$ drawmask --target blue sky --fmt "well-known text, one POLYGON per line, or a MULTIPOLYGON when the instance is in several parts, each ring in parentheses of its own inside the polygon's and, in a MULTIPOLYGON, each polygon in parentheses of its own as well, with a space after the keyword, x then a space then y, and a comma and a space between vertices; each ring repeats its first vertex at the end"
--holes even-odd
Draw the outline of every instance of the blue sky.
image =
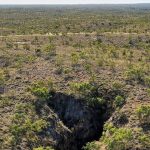
POLYGON ((94 4, 94 3, 96 4, 101 3, 99 4, 103 3, 101 4, 107 3, 105 4, 112 3, 118 3, 122 4, 123 3, 150 3, 150 0, 0 0, 0 4, 94 4))

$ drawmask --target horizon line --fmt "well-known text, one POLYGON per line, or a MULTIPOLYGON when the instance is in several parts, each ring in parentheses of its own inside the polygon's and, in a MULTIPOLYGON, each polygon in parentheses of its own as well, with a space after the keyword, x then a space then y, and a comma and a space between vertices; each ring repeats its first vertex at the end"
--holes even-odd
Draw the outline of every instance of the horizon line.
POLYGON ((0 3, 0 5, 126 5, 141 4, 150 4, 150 2, 144 3, 140 2, 136 2, 138 3, 52 3, 54 4, 48 3, 11 3, 7 4, 9 3, 3 4, 0 3))

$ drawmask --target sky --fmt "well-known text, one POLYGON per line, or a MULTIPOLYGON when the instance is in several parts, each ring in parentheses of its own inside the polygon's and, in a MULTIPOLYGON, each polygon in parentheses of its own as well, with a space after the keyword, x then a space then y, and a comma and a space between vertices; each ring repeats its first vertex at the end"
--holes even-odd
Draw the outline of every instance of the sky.
POLYGON ((150 0, 0 0, 0 4, 110 4, 108 3, 113 4, 115 4, 120 3, 118 4, 127 3, 150 3, 150 0))

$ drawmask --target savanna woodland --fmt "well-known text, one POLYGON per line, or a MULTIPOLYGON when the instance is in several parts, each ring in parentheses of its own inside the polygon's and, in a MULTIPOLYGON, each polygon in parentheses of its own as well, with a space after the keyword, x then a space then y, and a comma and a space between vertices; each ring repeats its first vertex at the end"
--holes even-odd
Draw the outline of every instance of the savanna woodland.
POLYGON ((3 150, 150 150, 150 4, 135 4, 131 5, 29 5, 31 6, 23 5, 1 5, 0 8, 0 149, 3 150))

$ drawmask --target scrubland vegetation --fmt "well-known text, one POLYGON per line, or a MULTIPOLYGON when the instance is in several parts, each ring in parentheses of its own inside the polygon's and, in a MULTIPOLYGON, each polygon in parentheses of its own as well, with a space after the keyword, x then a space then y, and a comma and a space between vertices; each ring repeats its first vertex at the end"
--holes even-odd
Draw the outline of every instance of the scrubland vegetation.
POLYGON ((0 127, 0 149, 5 150, 17 150, 21 149, 30 150, 81 150, 79 149, 88 150, 150 150, 150 27, 149 29, 150 7, 149 3, 139 5, 109 5, 105 6, 101 5, 65 6, 1 6, 0 10, 0 107, 1 118, 0 127))

